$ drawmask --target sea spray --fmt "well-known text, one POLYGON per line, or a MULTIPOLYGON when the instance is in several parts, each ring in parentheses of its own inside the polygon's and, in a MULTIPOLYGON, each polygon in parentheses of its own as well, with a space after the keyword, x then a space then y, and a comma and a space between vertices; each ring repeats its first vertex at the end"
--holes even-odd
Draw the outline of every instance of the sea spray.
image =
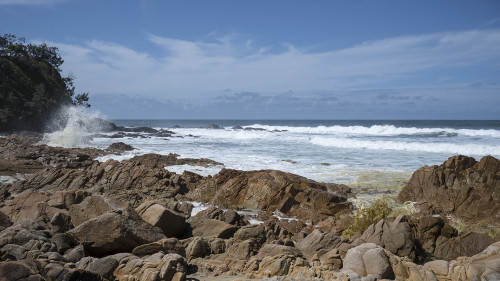
POLYGON ((89 113, 80 107, 68 106, 63 108, 52 118, 47 127, 54 132, 44 134, 42 142, 50 146, 73 147, 81 147, 90 145, 90 141, 92 140, 91 135, 102 130, 102 125, 100 121, 97 117, 98 113, 89 113))

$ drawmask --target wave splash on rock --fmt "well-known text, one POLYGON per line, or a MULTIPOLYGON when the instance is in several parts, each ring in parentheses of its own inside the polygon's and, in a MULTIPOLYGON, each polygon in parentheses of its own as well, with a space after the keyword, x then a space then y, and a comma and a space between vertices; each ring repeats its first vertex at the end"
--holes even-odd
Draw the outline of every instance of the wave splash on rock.
POLYGON ((92 140, 91 135, 95 133, 103 130, 102 120, 98 118, 98 113, 90 113, 81 108, 73 106, 68 106, 63 108, 49 121, 48 128, 54 132, 44 134, 42 143, 52 146, 65 147, 77 147, 88 146, 91 140, 92 140))

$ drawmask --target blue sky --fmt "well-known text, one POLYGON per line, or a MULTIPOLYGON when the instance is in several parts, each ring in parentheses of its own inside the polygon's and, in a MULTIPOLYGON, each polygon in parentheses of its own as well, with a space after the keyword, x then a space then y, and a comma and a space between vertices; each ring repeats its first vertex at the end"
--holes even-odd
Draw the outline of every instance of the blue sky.
POLYGON ((76 77, 77 92, 89 92, 92 108, 109 118, 196 119, 204 118, 217 119, 500 119, 500 1, 425 1, 270 1, 172 1, 148 0, 136 1, 98 0, 0 0, 0 33, 12 33, 34 42, 45 42, 58 48, 65 61, 63 71, 76 77))

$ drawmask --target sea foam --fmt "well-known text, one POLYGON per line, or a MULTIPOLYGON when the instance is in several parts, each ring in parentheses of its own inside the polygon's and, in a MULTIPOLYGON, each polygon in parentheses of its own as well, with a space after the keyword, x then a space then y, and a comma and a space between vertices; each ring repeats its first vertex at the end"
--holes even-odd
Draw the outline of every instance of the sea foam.
POLYGON ((101 127, 96 121, 98 114, 96 113, 91 114, 81 108, 73 106, 66 107, 63 107, 52 119, 47 126, 52 129, 57 129, 53 132, 44 134, 42 142, 50 146, 69 147, 76 147, 89 146, 92 139, 91 135, 99 131, 101 127), (60 124, 64 124, 62 128, 60 124))

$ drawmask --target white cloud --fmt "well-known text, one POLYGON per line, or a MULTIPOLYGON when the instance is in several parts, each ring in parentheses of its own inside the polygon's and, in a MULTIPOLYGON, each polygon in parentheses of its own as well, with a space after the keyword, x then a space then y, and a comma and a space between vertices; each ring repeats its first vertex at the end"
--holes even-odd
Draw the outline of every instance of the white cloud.
POLYGON ((79 90, 94 93, 139 93, 151 96, 163 96, 173 98, 216 96, 228 88, 235 92, 254 91, 264 93, 277 93, 292 90, 299 92, 311 91, 379 87, 384 83, 393 82, 403 76, 408 76, 436 71, 436 77, 432 81, 444 76, 454 76, 449 68, 494 65, 498 71, 500 59, 500 30, 487 29, 467 31, 429 34, 399 37, 367 42, 345 49, 320 52, 309 52, 290 44, 281 52, 273 51, 275 46, 256 46, 252 40, 229 36, 203 41, 188 41, 148 34, 145 39, 164 50, 162 55, 156 56, 111 42, 93 41, 80 45, 50 43, 59 47, 65 60, 63 68, 77 76, 76 85, 79 90))

